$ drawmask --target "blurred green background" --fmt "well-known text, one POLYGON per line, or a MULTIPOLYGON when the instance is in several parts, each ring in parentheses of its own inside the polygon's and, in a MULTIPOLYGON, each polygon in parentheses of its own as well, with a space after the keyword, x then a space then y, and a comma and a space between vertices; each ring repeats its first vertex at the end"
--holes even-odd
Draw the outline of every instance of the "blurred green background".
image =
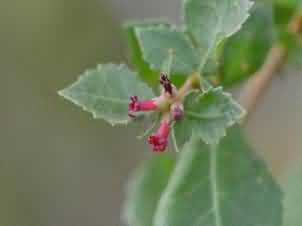
MULTIPOLYGON (((84 0, 30 0, 26 1, 10 0, 0 0, 0 99, 1 103, 0 114, 0 226, 91 226, 102 225, 113 226, 120 225, 120 208, 123 197, 123 189, 129 173, 149 151, 144 142, 134 139, 138 132, 137 128, 112 128, 100 120, 96 121, 88 114, 59 97, 56 92, 74 81, 80 73, 89 67, 94 67, 97 63, 113 61, 117 62, 126 61, 125 37, 119 25, 126 19, 133 19, 153 17, 161 17, 175 23, 179 22, 180 1, 170 0, 84 0)), ((302 81, 301 72, 289 69, 282 73, 290 76, 279 75, 249 123, 247 131, 251 136, 251 142, 267 160, 276 175, 280 175, 301 152, 302 142, 300 138, 302 133, 301 106, 302 93, 300 86, 302 81)))

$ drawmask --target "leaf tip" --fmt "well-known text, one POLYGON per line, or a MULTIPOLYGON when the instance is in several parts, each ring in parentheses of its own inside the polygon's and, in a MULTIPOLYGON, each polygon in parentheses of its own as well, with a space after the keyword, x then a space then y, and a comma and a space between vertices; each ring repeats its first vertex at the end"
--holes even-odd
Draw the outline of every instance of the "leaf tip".
POLYGON ((57 93, 60 97, 64 97, 63 98, 72 102, 72 98, 69 93, 68 91, 69 87, 67 87, 61 90, 57 91, 57 93))
POLYGON ((62 90, 57 91, 57 94, 60 96, 64 97, 64 89, 62 90))

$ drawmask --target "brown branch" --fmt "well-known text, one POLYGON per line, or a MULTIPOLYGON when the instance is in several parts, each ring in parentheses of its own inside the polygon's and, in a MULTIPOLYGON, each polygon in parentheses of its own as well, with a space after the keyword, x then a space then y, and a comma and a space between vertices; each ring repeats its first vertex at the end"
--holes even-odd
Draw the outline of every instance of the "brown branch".
MULTIPOLYGON (((280 45, 276 45, 271 48, 263 65, 255 75, 251 77, 241 92, 239 99, 239 101, 243 107, 247 110, 247 114, 243 122, 244 123, 251 114, 255 110, 256 106, 261 100, 261 98, 270 84, 274 77, 280 69, 284 66, 287 61, 288 49, 280 45)), ((301 13, 297 13, 299 14, 294 15, 290 21, 287 28, 289 33, 296 36, 297 40, 301 40, 302 32, 302 17, 301 13)))
POLYGON ((287 49, 281 46, 277 45, 272 47, 268 54, 266 59, 263 65, 255 75, 250 78, 247 82, 243 89, 239 98, 239 101, 243 107, 247 110, 247 114, 243 121, 246 121, 247 119, 255 109, 256 105, 261 101, 261 98, 270 84, 277 72, 283 67, 286 62, 287 56, 287 49))

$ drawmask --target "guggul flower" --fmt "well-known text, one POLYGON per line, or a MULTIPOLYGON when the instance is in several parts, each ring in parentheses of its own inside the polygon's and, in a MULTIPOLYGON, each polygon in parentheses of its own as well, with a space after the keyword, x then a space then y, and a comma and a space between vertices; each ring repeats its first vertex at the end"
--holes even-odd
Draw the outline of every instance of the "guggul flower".
POLYGON ((160 125, 159 129, 148 138, 148 142, 152 147, 154 152, 164 152, 168 144, 168 140, 169 136, 170 128, 169 122, 165 120, 163 120, 160 125))
POLYGON ((135 113, 140 112, 157 111, 163 114, 162 120, 158 129, 155 133, 148 137, 148 143, 151 145, 154 152, 162 152, 166 150, 168 143, 169 136, 170 130, 170 125, 173 120, 176 121, 180 120, 184 116, 183 104, 177 99, 178 92, 177 88, 171 83, 167 75, 161 72, 160 79, 160 83, 162 86, 162 91, 160 96, 154 98, 149 100, 145 100, 141 101, 137 96, 130 96, 130 102, 128 106, 128 115, 131 117, 135 117, 135 113))
POLYGON ((134 113, 137 112, 144 112, 153 111, 157 109, 158 105, 156 99, 155 99, 140 101, 139 100, 137 96, 131 96, 130 99, 131 100, 128 106, 128 115, 131 117, 135 117, 134 113))

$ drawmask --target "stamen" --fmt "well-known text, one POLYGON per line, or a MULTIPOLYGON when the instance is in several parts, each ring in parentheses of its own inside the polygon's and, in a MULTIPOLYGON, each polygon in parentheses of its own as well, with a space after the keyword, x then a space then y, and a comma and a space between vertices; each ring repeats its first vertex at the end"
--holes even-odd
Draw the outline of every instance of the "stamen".
POLYGON ((161 73, 160 78, 160 83, 163 87, 165 91, 166 92, 170 94, 171 95, 172 95, 173 89, 172 85, 168 77, 165 73, 161 73))

